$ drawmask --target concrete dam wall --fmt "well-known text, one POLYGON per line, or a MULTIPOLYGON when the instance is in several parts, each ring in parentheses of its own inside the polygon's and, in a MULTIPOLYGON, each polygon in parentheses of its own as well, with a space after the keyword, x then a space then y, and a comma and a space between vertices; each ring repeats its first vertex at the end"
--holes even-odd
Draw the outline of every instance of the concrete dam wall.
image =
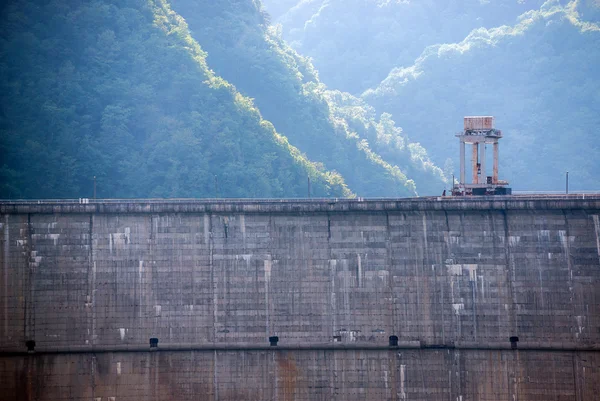
POLYGON ((566 196, 560 197, 433 198, 396 200, 230 201, 56 201, 0 202, 0 400, 402 400, 592 400, 600 398, 600 196, 566 196), (149 338, 158 338, 158 347, 150 348, 149 338), (269 345, 271 335, 280 338, 276 346, 269 345), (398 336, 398 345, 390 346, 390 336, 398 336))

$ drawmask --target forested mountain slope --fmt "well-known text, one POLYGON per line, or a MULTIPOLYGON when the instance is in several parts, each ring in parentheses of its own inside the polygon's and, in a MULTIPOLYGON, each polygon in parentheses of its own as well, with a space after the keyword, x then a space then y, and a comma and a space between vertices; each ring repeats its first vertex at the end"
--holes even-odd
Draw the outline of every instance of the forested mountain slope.
MULTIPOLYGON (((444 166, 444 171, 458 173, 458 143, 453 134, 460 130, 463 115, 491 114, 497 116, 497 125, 505 134, 501 147, 501 174, 519 190, 564 190, 564 171, 571 171, 572 185, 579 189, 592 190, 600 188, 600 149, 595 139, 600 107, 600 34, 597 29, 600 21, 600 2, 592 0, 519 1, 515 0, 450 2, 301 0, 278 14, 274 21, 281 23, 284 34, 295 48, 312 57, 324 81, 337 88, 358 91, 372 85, 360 98, 379 113, 389 113, 412 139, 421 143, 437 165, 444 166)), ((274 0, 263 0, 269 11, 274 0)))
POLYGON ((212 73, 205 64, 205 54, 189 36, 185 24, 162 3, 138 0, 77 3, 56 0, 43 3, 35 1, 14 1, 2 11, 0 53, 0 152, 2 156, 0 175, 0 197, 84 197, 92 195, 92 176, 97 176, 99 197, 284 196, 306 196, 306 175, 313 177, 313 194, 323 196, 346 196, 349 192, 340 176, 319 170, 275 132, 271 124, 263 120, 249 99, 242 96, 226 82, 212 73))
POLYGON ((411 144, 390 119, 376 120, 374 111, 361 101, 346 94, 328 91, 320 82, 311 63, 288 47, 274 30, 268 28, 268 22, 258 3, 251 0, 231 0, 216 2, 205 0, 171 0, 172 8, 187 20, 193 36, 208 53, 207 62, 215 72, 232 83, 244 94, 253 98, 264 118, 272 122, 278 132, 286 136, 292 144, 304 152, 310 159, 342 174, 351 189, 362 196, 400 196, 414 194, 436 194, 441 192, 445 185, 442 171, 430 162, 423 148, 416 144, 411 144))
POLYGON ((421 133, 418 138, 440 165, 449 156, 454 159, 458 151, 457 141, 452 134, 461 129, 461 115, 491 114, 497 116, 497 125, 505 134, 501 147, 501 167, 504 177, 510 180, 516 189, 559 190, 564 188, 564 172, 570 172, 572 186, 580 189, 591 190, 600 188, 600 146, 597 140, 597 128, 600 124, 600 25, 582 19, 573 1, 567 7, 549 1, 541 10, 525 13, 514 26, 475 30, 462 42, 428 47, 412 66, 394 69, 378 87, 365 93, 364 98, 380 112, 391 112, 408 132, 421 133))
POLYGON ((406 141, 389 117, 375 121, 374 112, 354 97, 351 104, 332 104, 336 93, 325 90, 311 64, 287 47, 275 33, 266 29, 266 15, 260 12, 260 4, 249 0, 219 3, 176 1, 175 6, 214 17, 197 38, 212 52, 208 65, 205 50, 191 37, 184 19, 171 10, 172 2, 135 0, 76 3, 60 0, 41 2, 21 0, 2 3, 0 28, 0 198, 33 197, 91 197, 93 176, 97 176, 98 197, 202 197, 206 196, 271 197, 307 196, 307 175, 312 178, 312 196, 350 196, 352 191, 361 196, 413 195, 417 189, 413 177, 425 182, 418 190, 439 192, 444 186, 443 172, 429 161, 422 148, 406 141), (220 77, 222 73, 266 109, 261 112, 254 102, 220 77), (375 150, 384 147, 392 162, 384 160, 375 150), (342 176, 333 170, 347 174, 353 186, 348 188, 342 176), (226 68, 226 62, 243 63, 226 68), (283 134, 293 137, 292 146, 283 134))

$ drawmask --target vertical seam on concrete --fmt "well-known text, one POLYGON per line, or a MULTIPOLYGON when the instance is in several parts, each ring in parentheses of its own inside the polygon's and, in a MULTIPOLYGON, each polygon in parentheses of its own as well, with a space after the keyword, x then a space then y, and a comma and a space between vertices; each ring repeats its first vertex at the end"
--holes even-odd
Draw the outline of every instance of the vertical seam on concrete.
MULTIPOLYGON (((456 330, 461 328, 459 319, 456 325, 455 322, 455 318, 456 314, 450 314, 450 328, 451 334, 456 341, 460 341, 460 334, 456 330)), ((447 255, 450 259, 454 259, 454 255, 452 251, 451 245, 450 234, 451 231, 449 221, 448 214, 446 210, 444 210, 446 221, 447 226, 448 238, 446 243, 447 249, 447 255)), ((454 302, 453 286, 453 282, 454 278, 449 274, 447 282, 450 287, 450 292, 451 302, 454 302)), ((444 260, 444 274, 447 275, 447 270, 446 265, 444 260)), ((459 218, 461 219, 461 228, 462 226, 462 218, 459 214, 459 218)), ((453 261, 452 263, 457 263, 453 261)), ((462 236, 462 230, 461 233, 462 236)))
POLYGON ((151 364, 150 365, 154 372, 152 391, 153 399, 155 401, 160 399, 159 384, 160 362, 160 356, 155 352, 151 352, 150 355, 151 364))
POLYGON ((388 359, 388 368, 391 376, 389 382, 391 382, 391 388, 388 390, 391 394, 391 401, 397 401, 397 391, 396 368, 396 361, 400 359, 400 352, 394 352, 394 357, 388 359))
MULTIPOLYGON (((216 342, 217 340, 217 319, 218 309, 217 289, 215 281, 214 262, 214 246, 212 228, 212 215, 208 213, 208 219, 203 220, 206 225, 208 221, 208 234, 209 256, 209 261, 210 275, 212 294, 213 318, 213 341, 216 342)), ((215 361, 216 359, 216 353, 215 355, 215 361)))
MULTIPOLYGON (((421 387, 422 393, 420 394, 427 394, 425 380, 425 369, 420 369, 421 377, 421 387)), ((424 360, 423 355, 423 351, 424 350, 420 349, 416 351, 418 354, 419 362, 420 366, 424 366, 423 362, 424 360)), ((403 397, 404 401, 407 397, 403 397)))
POLYGON ((88 288, 87 290, 89 298, 87 301, 88 309, 88 329, 91 328, 91 332, 90 334, 91 340, 90 344, 94 345, 95 341, 95 288, 96 270, 94 257, 93 236, 93 221, 94 215, 90 213, 89 220, 88 238, 89 242, 88 263, 88 288))
MULTIPOLYGON (((153 283, 157 282, 159 277, 156 264, 155 247, 157 243, 158 229, 158 225, 160 221, 160 215, 156 215, 156 220, 154 214, 150 214, 150 230, 149 253, 149 258, 148 262, 150 266, 149 267, 151 273, 149 285, 152 291, 154 299, 153 305, 157 305, 158 301, 156 298, 155 284, 153 283)), ((148 298, 146 295, 143 300, 144 300, 145 306, 140 301, 140 308, 149 308, 148 307, 148 298)), ((143 285, 140 279, 140 291, 142 291, 143 285)), ((151 321, 155 322, 158 320, 155 318, 151 321)), ((153 327, 152 330, 153 332, 155 327, 153 327)), ((147 313, 148 309, 146 309, 147 313)))
POLYGON ((477 280, 476 275, 474 280, 470 279, 469 283, 471 288, 472 306, 472 315, 473 329, 473 333, 474 341, 478 342, 477 319, 477 303, 478 305, 477 298, 477 280))
POLYGON ((33 242, 32 240, 33 236, 32 231, 31 214, 27 214, 27 237, 28 248, 26 254, 27 254, 28 268, 27 278, 29 290, 29 294, 26 300, 26 305, 25 309, 26 317, 25 321, 26 327, 26 339, 31 340, 35 340, 35 315, 34 317, 35 310, 34 306, 35 288, 35 266, 33 262, 32 255, 33 242))
POLYGON ((510 248, 508 216, 506 210, 502 210, 503 215, 505 240, 504 242, 506 266, 507 270, 507 282, 508 288, 510 295, 510 305, 509 307, 510 313, 509 317, 510 321, 510 328, 511 332, 508 335, 513 336, 519 334, 515 332, 517 327, 515 305, 516 301, 515 296, 513 281, 515 273, 514 268, 512 261, 510 248))
POLYGON ((454 353, 455 354, 454 359, 456 363, 457 383, 457 395, 458 393, 457 400, 462 401, 463 388, 467 387, 466 382, 465 374, 461 374, 463 362, 462 364, 463 353, 459 350, 455 350, 454 353))
MULTIPOLYGON (((448 215, 447 210, 444 210, 444 214, 446 223, 446 236, 447 240, 444 243, 446 247, 445 256, 444 258, 444 252, 442 249, 442 253, 440 256, 440 269, 442 278, 446 277, 445 260, 449 258, 450 254, 449 249, 450 233, 450 229, 448 215)), ((444 294, 445 296, 444 288, 448 280, 442 280, 440 287, 441 293, 440 304, 442 315, 442 325, 441 323, 442 331, 442 340, 444 344, 446 344, 445 335, 445 309, 444 294)), ((437 276, 436 279, 437 282, 437 276)))
MULTIPOLYGON (((574 302, 573 272, 573 264, 571 258, 570 232, 569 223, 566 212, 563 208, 562 212, 564 217, 566 233, 565 238, 565 244, 564 244, 566 256, 567 265, 569 274, 568 279, 570 298, 571 314, 571 318, 575 319, 577 315, 574 302)), ((570 338, 569 340, 571 341, 574 339, 570 338)), ((569 333, 573 335, 576 333, 569 333)))
POLYGON ((449 350, 446 354, 445 356, 446 364, 450 369, 448 371, 448 401, 453 401, 451 400, 456 399, 455 394, 456 394, 453 390, 453 382, 452 378, 453 372, 453 363, 451 363, 452 360, 454 360, 454 356, 455 350, 449 350), (449 359, 451 360, 449 363, 448 360, 449 359))
POLYGON ((516 401, 520 400, 519 393, 520 393, 519 378, 523 376, 521 371, 520 352, 517 348, 515 351, 515 358, 513 358, 513 362, 514 362, 512 371, 513 375, 513 384, 514 382, 513 391, 513 399, 516 401))
POLYGON ((388 287, 390 292, 391 310, 391 329, 393 332, 389 334, 391 334, 399 336, 398 330, 396 324, 396 304, 394 294, 393 282, 394 274, 392 263, 392 245, 391 232, 389 218, 389 214, 386 210, 386 244, 386 263, 388 267, 389 271, 388 280, 388 287))
MULTIPOLYGON (((159 279, 158 268, 155 261, 154 248, 156 237, 153 233, 154 227, 152 224, 150 231, 150 234, 153 239, 150 243, 150 280, 144 280, 144 275, 146 275, 144 271, 143 262, 138 261, 139 264, 138 271, 140 286, 140 321, 142 318, 142 308, 146 308, 145 313, 153 313, 148 310, 154 309, 153 318, 151 319, 152 325, 152 335, 157 337, 160 330, 159 318, 156 317, 156 306, 159 300, 158 298, 159 288, 161 284, 159 279), (147 288, 150 287, 151 293, 149 296, 147 293, 147 288)), ((171 332, 170 325, 170 318, 169 321, 169 337, 171 332)), ((156 234, 158 234, 158 223, 156 228, 156 234)), ((154 219, 151 214, 151 225, 154 219)))
POLYGON ((274 246, 273 240, 275 236, 273 232, 273 219, 272 214, 269 214, 269 229, 268 264, 267 260, 263 261, 263 269, 265 284, 265 334, 267 337, 276 333, 271 330, 271 311, 270 306, 271 302, 270 287, 270 279, 272 270, 273 256, 272 258, 274 246))
POLYGON ((598 215, 592 215, 592 217, 594 224, 595 233, 597 250, 599 261, 600 263, 600 216, 598 215))
POLYGON ((579 381, 578 372, 578 366, 579 362, 578 357, 579 353, 573 353, 572 358, 573 366, 572 364, 573 375, 574 391, 576 399, 576 401, 582 401, 581 394, 581 389, 578 382, 579 381))
POLYGON ((216 350, 215 350, 213 354, 213 385, 214 397, 215 401, 219 401, 218 382, 218 354, 216 350))
POLYGON ((96 367, 96 358, 95 354, 92 354, 90 359, 91 371, 91 384, 92 396, 95 400, 96 379, 95 375, 96 367))
MULTIPOLYGON (((491 218, 492 230, 493 234, 492 245, 492 260, 497 261, 498 259, 497 235, 496 233, 498 232, 497 227, 497 213, 496 216, 492 215, 491 218)), ((506 241, 506 236, 505 234, 504 243, 504 248, 505 248, 509 245, 506 241)), ((498 329, 499 329, 502 323, 500 322, 499 321, 499 325, 498 329)))
MULTIPOLYGON (((23 335, 25 336, 25 340, 29 340, 28 324, 27 323, 28 315, 27 311, 29 299, 27 292, 29 285, 29 260, 28 256, 30 247, 29 240, 25 240, 25 253, 24 251, 25 259, 23 275, 23 285, 21 289, 21 294, 23 301, 23 335)), ((27 225, 27 232, 29 231, 29 227, 27 225)))
POLYGON ((332 338, 335 334, 336 322, 337 322, 336 315, 335 300, 336 302, 335 291, 335 275, 332 268, 334 265, 331 258, 331 215, 327 211, 328 227, 327 252, 328 252, 327 261, 327 269, 328 267, 330 281, 329 286, 329 296, 327 301, 328 309, 330 309, 329 317, 331 315, 331 330, 328 336, 328 340, 332 338))
MULTIPOLYGON (((196 302, 195 297, 197 293, 196 288, 196 275, 197 261, 196 257, 195 252, 200 246, 196 247, 194 243, 192 254, 191 274, 192 290, 190 302, 191 310, 191 319, 193 327, 193 337, 196 342, 197 341, 198 335, 197 312, 193 309, 196 302)), ((192 233, 192 228, 190 228, 190 233, 194 235, 197 239, 197 233, 192 233)), ((200 216, 198 214, 198 221, 200 220, 200 216)), ((151 227, 152 225, 152 216, 151 218, 151 227)))
MULTIPOLYGON (((420 250, 424 253, 422 258, 418 258, 418 254, 417 256, 416 254, 414 258, 411 258, 416 261, 414 264, 415 280, 416 294, 415 292, 416 298, 416 307, 419 311, 421 307, 420 298, 420 285, 419 287, 421 277, 419 274, 419 269, 416 264, 420 264, 422 269, 423 262, 418 263, 419 259, 423 260, 425 256, 423 249, 420 250)), ((415 253, 419 247, 415 246, 414 248, 412 247, 409 249, 415 249, 415 253)), ((425 235, 424 233, 423 236, 425 235)))
POLYGON ((8 283, 9 257, 10 248, 9 215, 5 214, 4 225, 4 233, 3 238, 4 242, 3 247, 3 273, 4 289, 2 298, 4 306, 4 338, 8 341, 8 303, 9 299, 8 288, 8 283))

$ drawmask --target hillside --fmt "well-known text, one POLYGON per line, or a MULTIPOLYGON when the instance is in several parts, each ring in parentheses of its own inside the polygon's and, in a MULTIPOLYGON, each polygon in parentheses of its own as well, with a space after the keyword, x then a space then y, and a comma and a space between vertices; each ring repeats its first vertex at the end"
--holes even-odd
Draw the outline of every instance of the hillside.
MULTIPOLYGON (((461 129, 462 115, 496 115, 498 127, 506 134, 501 146, 501 174, 518 190, 563 190, 565 170, 571 171, 572 185, 579 189, 592 190, 600 188, 600 149, 594 139, 600 108, 599 39, 600 3, 595 0, 563 1, 539 1, 447 2, 434 7, 432 2, 303 0, 278 13, 274 21, 280 23, 283 34, 296 49, 311 57, 325 83, 336 88, 357 92, 369 87, 361 96, 362 101, 376 110, 375 116, 388 112, 413 141, 422 144, 435 164, 444 167, 444 171, 458 173, 458 146, 453 134, 461 129)), ((274 1, 264 0, 267 12, 274 1)))
POLYGON ((445 185, 442 171, 430 162, 424 149, 410 142, 389 118, 382 120, 376 119, 375 112, 361 101, 346 94, 329 91, 319 80, 317 73, 311 63, 290 48, 281 38, 276 30, 269 28, 266 16, 252 0, 221 1, 217 3, 209 1, 171 0, 172 8, 187 20, 193 36, 208 53, 207 62, 215 72, 236 86, 243 94, 252 98, 265 119, 273 123, 277 131, 286 136, 292 144, 304 152, 309 158, 342 175, 351 189, 361 196, 404 196, 412 194, 436 194, 441 192, 445 185))
POLYGON ((305 196, 307 175, 313 178, 313 193, 318 196, 344 196, 350 193, 339 175, 330 173, 309 162, 265 121, 249 99, 242 96, 228 83, 211 72, 205 62, 206 55, 189 36, 185 24, 162 3, 130 0, 117 2, 97 1, 80 6, 68 1, 54 1, 43 5, 30 1, 17 1, 5 6, 0 25, 2 32, 0 67, 2 71, 0 85, 0 150, 2 158, 0 197, 83 197, 92 195, 92 177, 97 175, 98 197, 305 196))
POLYGON ((591 190, 600 188, 600 151, 595 132, 600 122, 600 75, 597 70, 600 63, 600 25, 583 21, 574 7, 565 7, 549 4, 540 10, 524 14, 514 26, 475 30, 459 43, 429 46, 412 66, 394 69, 376 89, 365 92, 364 99, 379 111, 391 113, 409 133, 420 132, 419 140, 429 151, 435 161, 443 165, 446 158, 456 159, 458 144, 452 134, 461 129, 461 115, 491 114, 497 116, 497 125, 505 134, 501 147, 501 174, 511 181, 515 188, 526 190, 560 190, 564 188, 564 171, 570 171, 572 188, 591 190))
MULTIPOLYGON (((267 28, 267 17, 252 0, 220 3, 181 1, 95 1, 82 5, 60 0, 43 3, 22 0, 4 3, 0 23, 0 68, 3 72, 0 81, 0 198, 37 197, 90 197, 95 175, 99 197, 298 197, 307 195, 307 175, 312 179, 312 196, 401 196, 440 191, 445 184, 442 172, 429 161, 423 149, 405 139, 389 118, 375 121, 375 113, 355 97, 352 116, 345 104, 333 104, 334 93, 327 90, 319 81, 313 66, 287 46, 276 32, 267 28), (172 10, 209 16, 203 31, 191 38, 186 21, 172 10), (385 161, 376 149, 384 147, 390 159, 385 161)), ((205 21, 186 14, 194 27, 205 21)))

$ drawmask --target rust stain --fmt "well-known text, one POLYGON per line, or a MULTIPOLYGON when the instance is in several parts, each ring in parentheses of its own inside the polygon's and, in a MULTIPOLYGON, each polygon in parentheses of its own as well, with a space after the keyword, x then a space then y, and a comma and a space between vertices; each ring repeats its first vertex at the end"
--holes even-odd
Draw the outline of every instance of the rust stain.
POLYGON ((280 394, 280 400, 285 401, 293 401, 295 398, 298 376, 298 370, 295 359, 287 353, 278 353, 277 359, 278 369, 278 381, 282 383, 282 390, 283 394, 280 394))
POLYGON ((493 129, 494 127, 495 120, 493 116, 464 116, 464 130, 476 130, 489 129, 493 129))

